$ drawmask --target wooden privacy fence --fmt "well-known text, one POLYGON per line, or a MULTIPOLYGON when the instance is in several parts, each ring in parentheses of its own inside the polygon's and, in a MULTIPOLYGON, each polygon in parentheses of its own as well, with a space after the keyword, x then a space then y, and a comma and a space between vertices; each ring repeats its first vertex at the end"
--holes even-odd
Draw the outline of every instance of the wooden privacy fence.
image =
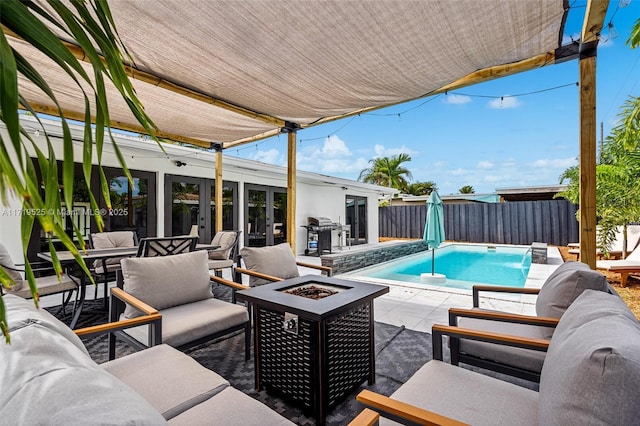
MULTIPOLYGON (((571 242, 577 242, 579 237, 579 227, 576 218, 577 206, 565 200, 533 201, 494 203, 444 204, 445 234, 447 240, 462 241, 467 242, 528 245, 535 241, 564 246, 571 242)), ((419 205, 391 206, 379 208, 379 237, 404 238, 423 238, 427 208, 426 203, 419 205)))

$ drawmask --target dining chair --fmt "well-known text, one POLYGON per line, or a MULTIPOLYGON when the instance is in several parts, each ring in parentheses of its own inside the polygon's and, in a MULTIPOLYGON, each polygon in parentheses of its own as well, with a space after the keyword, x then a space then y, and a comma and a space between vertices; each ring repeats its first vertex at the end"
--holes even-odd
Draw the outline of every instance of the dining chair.
MULTIPOLYGON (((62 303, 61 308, 62 312, 66 314, 66 307, 75 291, 77 300, 78 294, 77 292, 79 284, 76 280, 66 273, 59 278, 54 274, 54 270, 51 264, 47 262, 30 262, 33 272, 36 274, 48 273, 48 275, 37 277, 35 281, 39 297, 60 293, 62 293, 62 303)), ((2 267, 13 282, 6 287, 0 284, 0 294, 12 294, 27 299, 31 299, 33 295, 29 286, 24 276, 25 271, 21 264, 15 264, 6 247, 0 243, 0 267, 2 267)))
POLYGON ((194 251, 199 239, 197 236, 177 236, 175 237, 149 237, 140 239, 138 250, 136 257, 146 257, 167 256, 185 253, 194 251))
POLYGON ((238 230, 236 231, 220 231, 215 234, 211 242, 212 245, 219 246, 219 248, 208 251, 209 262, 208 262, 209 270, 213 270, 216 276, 221 277, 223 268, 230 268, 232 277, 234 274, 234 268, 238 260, 238 245, 240 237, 242 231, 238 230))
MULTIPOLYGON (((138 245, 138 239, 136 231, 110 231, 108 232, 93 233, 89 234, 89 247, 92 249, 105 249, 127 247, 134 247, 138 245)), ((129 256, 118 257, 94 260, 91 272, 98 278, 102 278, 104 285, 104 295, 105 305, 108 305, 108 283, 115 280, 116 276, 116 271, 120 269, 120 260, 129 256)), ((97 298, 98 289, 96 284, 93 298, 97 298)))

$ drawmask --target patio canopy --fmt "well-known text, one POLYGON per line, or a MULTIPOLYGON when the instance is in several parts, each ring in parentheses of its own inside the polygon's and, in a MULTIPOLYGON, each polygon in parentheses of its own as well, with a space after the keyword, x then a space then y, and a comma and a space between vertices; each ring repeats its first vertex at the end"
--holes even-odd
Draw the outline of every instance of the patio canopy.
MULTIPOLYGON (((579 42, 562 47, 564 24, 569 9, 566 0, 456 0, 300 1, 296 0, 246 1, 109 0, 115 23, 123 42, 134 59, 132 76, 137 93, 164 137, 209 147, 212 142, 222 143, 224 148, 278 134, 284 128, 295 130, 365 111, 399 103, 475 83, 577 57, 579 42)), ((46 76, 64 110, 84 121, 84 101, 71 79, 26 43, 13 39, 11 43, 46 76)), ((143 131, 116 92, 109 99, 113 127, 143 131)), ((41 112, 54 113, 54 104, 41 92, 22 79, 22 92, 41 112)), ((583 7, 576 12, 586 14, 583 7)))
MULTIPOLYGON (((285 132, 289 134, 288 216, 295 218, 295 133, 298 129, 570 59, 580 58, 580 86, 581 248, 585 262, 595 267, 595 59, 597 43, 610 0, 591 0, 570 10, 568 0, 256 0, 252 1, 108 0, 118 32, 135 62, 129 65, 133 84, 150 117, 159 128, 158 136, 206 147, 227 148, 285 132), (580 37, 563 47, 564 26, 568 13, 580 15, 583 22, 580 37)), ((67 117, 84 121, 84 102, 71 80, 26 43, 9 36, 10 43, 46 77, 67 117)), ((143 132, 116 91, 108 92, 111 127, 143 132)), ((49 99, 23 79, 20 90, 36 111, 53 114, 57 111, 49 99)), ((295 220, 288 220, 288 235, 295 235, 295 220)), ((69 44, 76 57, 84 58, 83 52, 69 44)), ((222 182, 221 167, 216 167, 216 181, 222 182)))

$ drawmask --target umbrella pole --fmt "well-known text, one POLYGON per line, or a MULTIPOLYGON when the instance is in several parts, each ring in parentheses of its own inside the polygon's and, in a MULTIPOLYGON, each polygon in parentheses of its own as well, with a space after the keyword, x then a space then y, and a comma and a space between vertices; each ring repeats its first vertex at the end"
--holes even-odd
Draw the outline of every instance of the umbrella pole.
POLYGON ((435 265, 434 261, 435 255, 435 248, 432 248, 432 275, 435 275, 435 265))

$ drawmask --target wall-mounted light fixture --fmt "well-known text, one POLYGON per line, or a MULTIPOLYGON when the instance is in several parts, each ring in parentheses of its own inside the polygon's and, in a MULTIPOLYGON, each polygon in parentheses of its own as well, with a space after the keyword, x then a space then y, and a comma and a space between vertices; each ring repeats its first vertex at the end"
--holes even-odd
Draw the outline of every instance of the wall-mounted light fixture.
POLYGON ((188 164, 184 162, 177 160, 179 161, 175 161, 175 165, 178 167, 186 166, 188 164))

